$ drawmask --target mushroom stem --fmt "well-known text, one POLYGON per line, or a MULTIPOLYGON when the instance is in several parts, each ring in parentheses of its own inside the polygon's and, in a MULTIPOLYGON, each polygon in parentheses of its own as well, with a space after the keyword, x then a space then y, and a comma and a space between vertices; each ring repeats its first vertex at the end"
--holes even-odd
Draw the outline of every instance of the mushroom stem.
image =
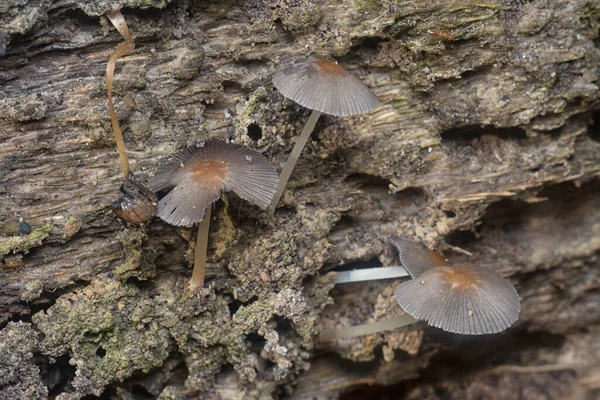
POLYGON ((191 279, 189 285, 189 289, 194 292, 198 291, 203 287, 206 268, 206 261, 211 214, 211 205, 206 209, 206 213, 203 220, 199 224, 195 252, 194 265, 191 279))
POLYGON ((338 277, 336 281, 336 284, 350 283, 355 282, 375 280, 393 279, 408 276, 408 274, 405 268, 398 266, 392 266, 388 267, 380 267, 365 269, 360 269, 338 272, 338 277))
POLYGON ((121 43, 109 59, 106 70, 108 98, 109 112, 117 146, 122 171, 126 180, 130 170, 128 158, 126 152, 126 148, 122 133, 114 107, 112 96, 112 90, 115 65, 116 61, 124 55, 132 51, 134 47, 134 42, 131 33, 128 28, 125 20, 120 11, 116 11, 107 13, 107 16, 111 22, 117 29, 125 39, 125 42, 121 43))
POLYGON ((348 338, 360 336, 382 332, 410 325, 418 321, 418 320, 407 314, 402 315, 397 317, 368 324, 364 324, 351 326, 335 329, 324 330, 319 337, 319 341, 323 342, 325 341, 348 338))
POLYGON ((297 140, 293 149, 281 172, 276 193, 272 199, 270 206, 272 214, 274 213, 277 206, 297 161, 311 134, 321 114, 319 111, 313 110, 300 135, 297 140))

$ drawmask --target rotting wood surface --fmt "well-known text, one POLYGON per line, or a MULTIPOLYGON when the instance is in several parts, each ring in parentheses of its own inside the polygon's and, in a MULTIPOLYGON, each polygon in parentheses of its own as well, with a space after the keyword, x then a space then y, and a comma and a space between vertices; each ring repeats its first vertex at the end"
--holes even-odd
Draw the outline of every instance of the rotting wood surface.
POLYGON ((598 81, 600 4, 596 1, 413 1, 299 2, 73 1, 24 2, 0 1, 0 45, 7 54, 0 59, 0 316, 0 399, 77 399, 89 394, 125 400, 141 392, 152 398, 328 398, 384 395, 410 399, 515 399, 591 398, 598 387, 600 300, 600 126, 598 81), (113 95, 135 173, 144 182, 163 159, 183 147, 211 137, 227 139, 260 151, 280 168, 309 113, 275 92, 269 80, 279 60, 287 54, 329 53, 373 89, 383 106, 363 117, 323 118, 296 167, 282 208, 272 218, 231 195, 217 207, 211 231, 209 289, 194 297, 184 290, 192 261, 193 232, 154 221, 144 230, 124 225, 109 209, 122 180, 106 105, 105 64, 122 38, 102 14, 120 6, 136 40, 136 49, 117 63, 113 95), (335 276, 325 272, 360 259, 396 265, 395 255, 384 240, 391 234, 420 238, 455 261, 479 262, 512 278, 522 296, 523 312, 515 328, 492 338, 456 338, 418 324, 395 332, 330 343, 316 343, 319 319, 331 295, 336 304, 325 309, 322 325, 328 328, 383 319, 401 311, 393 304, 393 281, 340 286, 330 293, 335 276))

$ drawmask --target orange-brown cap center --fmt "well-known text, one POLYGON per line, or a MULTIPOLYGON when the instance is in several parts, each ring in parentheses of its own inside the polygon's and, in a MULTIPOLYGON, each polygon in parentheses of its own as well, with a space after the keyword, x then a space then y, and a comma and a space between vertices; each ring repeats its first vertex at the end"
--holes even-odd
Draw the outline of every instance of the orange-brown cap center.
POLYGON ((344 68, 337 64, 324 59, 320 59, 312 63, 323 73, 333 75, 346 75, 347 71, 344 68))
POLYGON ((453 288, 457 288, 459 290, 470 290, 475 288, 478 282, 477 278, 469 271, 461 268, 449 268, 446 273, 446 285, 453 288))
POLYGON ((229 169, 226 163, 217 159, 209 159, 193 164, 191 167, 193 174, 192 179, 196 182, 205 185, 210 185, 218 187, 220 189, 224 188, 223 180, 226 178, 229 169))

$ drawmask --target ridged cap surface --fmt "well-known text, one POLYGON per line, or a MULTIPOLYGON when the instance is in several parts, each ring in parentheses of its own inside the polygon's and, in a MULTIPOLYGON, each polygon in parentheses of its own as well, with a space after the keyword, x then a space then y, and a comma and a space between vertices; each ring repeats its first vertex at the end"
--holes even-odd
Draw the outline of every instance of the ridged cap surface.
POLYGON ((166 196, 159 200, 157 216, 169 224, 188 227, 203 220, 207 208, 220 197, 222 191, 233 191, 240 197, 264 209, 269 205, 277 187, 278 177, 275 167, 259 153, 247 148, 217 140, 211 140, 200 145, 187 148, 179 152, 168 162, 161 166, 149 183, 149 188, 155 192, 172 188, 166 196))
POLYGON ((338 64, 322 58, 301 56, 290 58, 283 61, 273 76, 273 84, 285 97, 309 109, 340 117, 353 115, 364 114, 376 108, 380 104, 378 99, 360 79, 350 73, 338 64))
POLYGON ((416 278, 398 285, 395 291, 395 296, 401 308, 407 313, 416 319, 425 320, 428 324, 452 333, 475 335, 497 333, 511 326, 518 318, 520 311, 520 304, 517 292, 510 281, 502 277, 494 271, 485 268, 469 265, 457 265, 450 267, 437 267, 429 269, 416 278))

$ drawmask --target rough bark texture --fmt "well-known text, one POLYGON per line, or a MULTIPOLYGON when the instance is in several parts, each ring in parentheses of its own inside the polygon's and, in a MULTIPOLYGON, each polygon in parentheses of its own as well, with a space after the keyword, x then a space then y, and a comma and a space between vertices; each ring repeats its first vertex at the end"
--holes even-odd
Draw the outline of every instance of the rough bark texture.
POLYGON ((390 1, 384 0, 329 1, 253 0, 244 1, 66 0, 44 1, 0 0, 0 60, 0 339, 0 399, 161 398, 296 398, 515 399, 597 399, 600 382, 600 221, 599 2, 595 0, 390 1), (309 113, 275 92, 269 80, 282 55, 315 52, 333 56, 372 88, 383 104, 369 115, 347 118, 322 118, 295 171, 282 208, 272 217, 230 195, 217 206, 211 228, 209 286, 195 297, 185 290, 196 233, 154 220, 144 229, 125 225, 109 210, 122 180, 106 106, 105 63, 122 38, 102 14, 120 7, 136 37, 136 49, 116 65, 115 101, 136 175, 144 182, 164 158, 181 148, 210 137, 226 139, 258 150, 280 167, 309 113), (501 335, 479 338, 455 337, 419 324, 384 334, 317 344, 319 326, 328 328, 384 319, 400 312, 392 298, 395 281, 333 286, 335 268, 357 261, 398 264, 385 239, 392 234, 416 237, 446 253, 451 260, 480 263, 512 278, 523 300, 519 323, 501 335))

